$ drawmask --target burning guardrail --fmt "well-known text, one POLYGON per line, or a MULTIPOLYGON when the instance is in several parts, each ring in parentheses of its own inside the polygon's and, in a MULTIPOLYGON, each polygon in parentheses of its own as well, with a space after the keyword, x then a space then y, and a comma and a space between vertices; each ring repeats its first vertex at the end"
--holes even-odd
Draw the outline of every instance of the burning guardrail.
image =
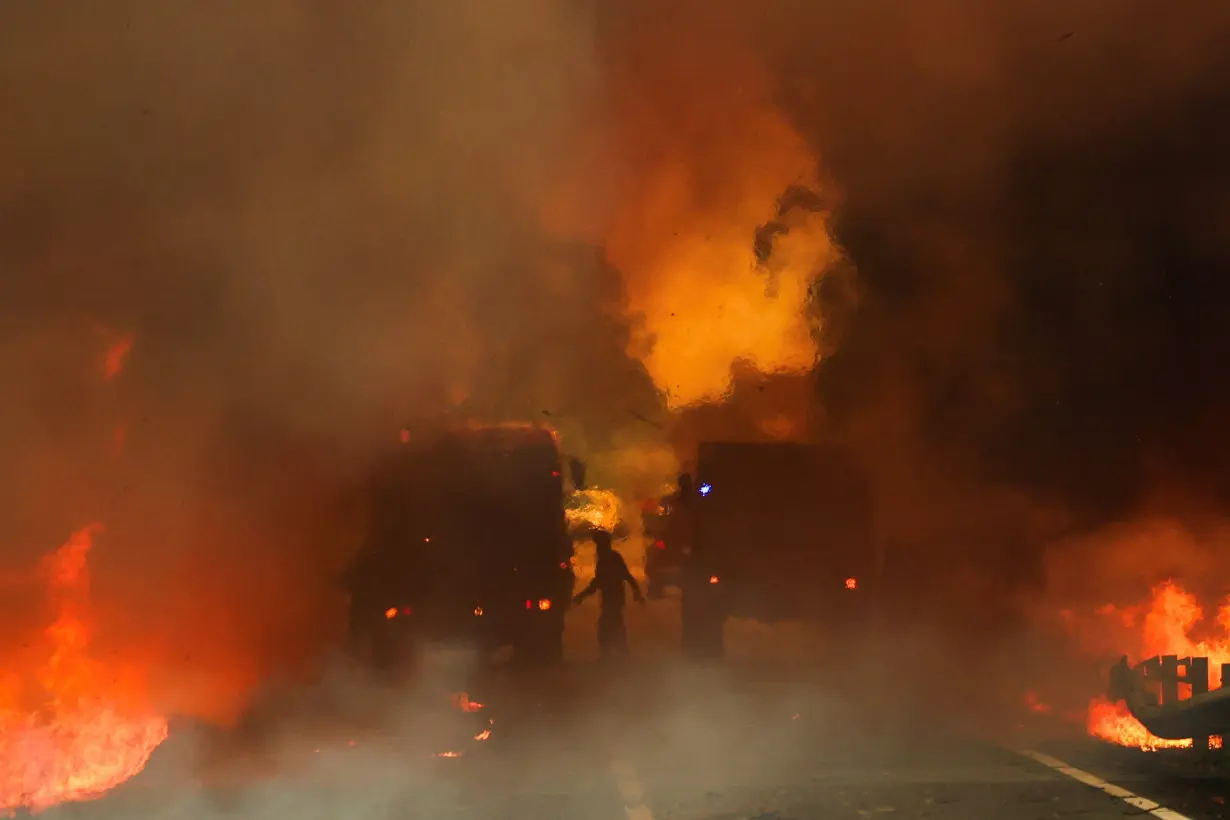
POLYGON ((1159 655, 1132 666, 1125 655, 1111 670, 1107 693, 1110 703, 1124 703, 1132 717, 1142 725, 1152 737, 1165 741, 1159 744, 1141 743, 1144 748, 1163 746, 1194 746, 1198 748, 1220 748, 1222 736, 1230 734, 1230 688, 1224 684, 1230 680, 1230 663, 1221 663, 1218 678, 1223 683, 1216 689, 1210 687, 1211 664, 1208 657, 1196 656, 1159 655))

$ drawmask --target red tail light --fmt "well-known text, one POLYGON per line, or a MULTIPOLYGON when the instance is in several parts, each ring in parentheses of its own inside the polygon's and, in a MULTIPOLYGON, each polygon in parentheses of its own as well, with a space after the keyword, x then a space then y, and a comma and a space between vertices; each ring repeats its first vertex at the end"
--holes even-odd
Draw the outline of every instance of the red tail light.
POLYGON ((661 550, 665 549, 665 542, 660 539, 654 542, 654 548, 661 550))

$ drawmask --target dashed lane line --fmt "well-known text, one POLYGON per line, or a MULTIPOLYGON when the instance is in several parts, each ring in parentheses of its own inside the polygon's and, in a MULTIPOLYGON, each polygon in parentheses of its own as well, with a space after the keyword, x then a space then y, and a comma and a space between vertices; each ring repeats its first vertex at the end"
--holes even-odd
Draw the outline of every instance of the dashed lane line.
POLYGON ((1125 802, 1140 811, 1148 813, 1162 820, 1192 820, 1187 816, 1166 807, 1152 800, 1137 795, 1121 787, 1103 780, 1088 772, 1071 766, 1059 759, 1031 750, 1019 750, 1021 754, 1059 773, 1125 802))
POLYGON ((618 790, 624 804, 624 811, 628 820, 653 820, 653 815, 644 802, 644 790, 635 768, 625 760, 615 760, 610 767, 615 778, 618 790))

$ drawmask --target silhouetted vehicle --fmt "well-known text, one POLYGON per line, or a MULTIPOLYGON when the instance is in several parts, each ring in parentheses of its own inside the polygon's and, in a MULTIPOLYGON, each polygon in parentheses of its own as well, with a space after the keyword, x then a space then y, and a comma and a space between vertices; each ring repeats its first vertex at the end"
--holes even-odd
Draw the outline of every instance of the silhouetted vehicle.
POLYGON ((512 645, 518 660, 550 661, 561 656, 564 614, 570 602, 574 579, 571 563, 572 543, 566 532, 560 457, 553 433, 538 427, 503 425, 448 430, 422 439, 403 434, 403 443, 379 466, 370 490, 369 534, 350 575, 352 646, 367 647, 378 666, 395 665, 415 643, 466 643, 490 650, 512 645))
POLYGON ((718 655, 723 649, 723 626, 728 617, 748 617, 770 622, 785 619, 827 623, 843 629, 857 627, 870 614, 877 569, 869 489, 861 476, 837 451, 825 447, 788 443, 707 442, 700 445, 691 507, 692 545, 682 572, 684 650, 701 655, 718 655))

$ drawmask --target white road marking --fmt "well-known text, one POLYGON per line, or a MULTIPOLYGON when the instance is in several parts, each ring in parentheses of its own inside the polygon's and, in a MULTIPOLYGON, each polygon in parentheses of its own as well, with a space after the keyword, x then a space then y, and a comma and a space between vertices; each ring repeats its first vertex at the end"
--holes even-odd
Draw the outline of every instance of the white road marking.
POLYGON ((1021 750, 1021 754, 1079 782, 1122 800, 1140 811, 1147 812, 1162 820, 1191 820, 1187 816, 1165 807, 1156 802, 1137 795, 1121 787, 1103 780, 1085 771, 1073 767, 1054 757, 1030 750, 1021 750))
POLYGON ((625 760, 615 760, 611 766, 611 771, 615 777, 618 790, 623 800, 625 813, 628 820, 653 820, 653 814, 644 803, 644 790, 634 767, 625 760))

